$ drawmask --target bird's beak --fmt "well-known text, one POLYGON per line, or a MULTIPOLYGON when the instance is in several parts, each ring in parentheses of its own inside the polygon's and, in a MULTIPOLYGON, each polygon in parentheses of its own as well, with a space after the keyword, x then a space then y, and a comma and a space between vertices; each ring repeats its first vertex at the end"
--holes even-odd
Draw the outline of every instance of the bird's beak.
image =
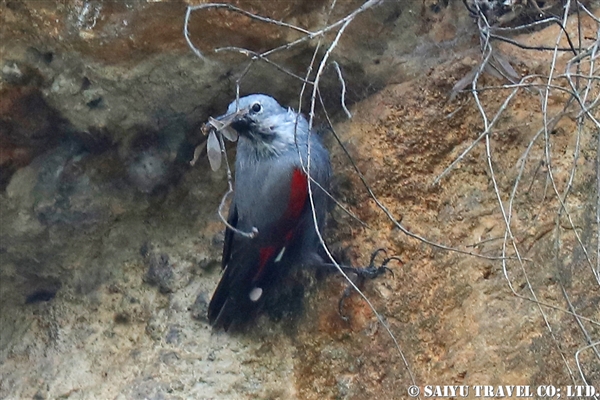
POLYGON ((209 117, 209 121, 207 125, 210 125, 209 129, 213 129, 217 131, 222 133, 228 140, 232 141, 236 141, 238 137, 238 129, 234 125, 238 120, 248 113, 248 109, 244 108, 230 114, 226 114, 218 117, 217 118, 209 117))
POLYGON ((249 109, 248 108, 244 108, 230 114, 227 114, 217 117, 216 120, 225 125, 229 126, 235 119, 240 117, 248 113, 249 109))
POLYGON ((247 107, 230 114, 227 114, 217 118, 216 119, 217 124, 222 124, 217 129, 223 132, 226 130, 233 131, 236 133, 234 134, 248 135, 251 126, 254 122, 250 115, 250 111, 249 107, 247 107))
POLYGON ((251 126, 255 121, 250 117, 248 113, 240 115, 233 119, 231 123, 231 127, 237 131, 240 135, 247 136, 249 135, 251 126))

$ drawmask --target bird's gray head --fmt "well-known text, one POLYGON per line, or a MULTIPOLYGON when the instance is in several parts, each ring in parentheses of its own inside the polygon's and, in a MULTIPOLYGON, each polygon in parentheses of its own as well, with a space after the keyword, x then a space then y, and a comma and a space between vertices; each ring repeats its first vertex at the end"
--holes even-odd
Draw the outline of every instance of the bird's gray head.
POLYGON ((306 144, 308 139, 308 124, 305 118, 291 109, 282 107, 276 100, 269 96, 261 94, 254 94, 239 99, 238 103, 234 101, 229 105, 227 113, 218 119, 222 120, 230 120, 230 126, 240 134, 240 145, 247 147, 255 151, 257 157, 266 157, 278 155, 288 150, 295 148, 296 144, 306 144))

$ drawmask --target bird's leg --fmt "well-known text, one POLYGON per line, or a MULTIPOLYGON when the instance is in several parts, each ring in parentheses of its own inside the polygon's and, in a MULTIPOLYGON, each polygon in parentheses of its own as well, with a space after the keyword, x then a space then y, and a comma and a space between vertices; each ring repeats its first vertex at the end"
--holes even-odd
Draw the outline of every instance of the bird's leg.
MULTIPOLYGON (((401 258, 394 256, 384 258, 380 266, 375 264, 377 256, 381 253, 387 256, 385 249, 380 248, 372 253, 368 267, 359 268, 351 267, 329 263, 324 264, 323 266, 338 269, 339 268, 350 277, 355 286, 362 285, 366 279, 375 279, 386 272, 390 272, 393 276, 393 271, 386 266, 390 261, 395 260, 402 263, 401 258), (354 277, 353 280, 350 276, 354 277)), ((352 294, 353 286, 349 284, 344 291, 339 301, 338 309, 340 316, 346 321, 350 320, 348 316, 344 315, 343 310, 344 301, 352 294)))

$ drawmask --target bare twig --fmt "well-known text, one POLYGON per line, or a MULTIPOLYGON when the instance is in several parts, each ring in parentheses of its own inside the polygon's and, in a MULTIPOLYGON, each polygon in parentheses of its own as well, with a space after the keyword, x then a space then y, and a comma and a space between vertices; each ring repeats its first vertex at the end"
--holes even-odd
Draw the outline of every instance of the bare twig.
POLYGON ((342 86, 341 97, 341 104, 344 111, 349 119, 352 118, 352 114, 351 114, 346 105, 345 99, 346 89, 346 85, 342 75, 342 73, 338 63, 335 61, 332 62, 337 73, 342 86))

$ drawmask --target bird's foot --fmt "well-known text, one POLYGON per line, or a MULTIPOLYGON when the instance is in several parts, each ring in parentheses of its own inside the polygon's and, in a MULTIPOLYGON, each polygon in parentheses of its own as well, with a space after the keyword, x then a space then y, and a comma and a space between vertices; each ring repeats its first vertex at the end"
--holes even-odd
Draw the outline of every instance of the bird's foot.
POLYGON ((364 282, 367 279, 374 279, 388 272, 394 275, 392 270, 386 266, 393 260, 395 260, 402 263, 401 259, 397 256, 385 257, 379 266, 375 264, 377 256, 381 253, 385 256, 387 255, 385 249, 380 248, 373 252, 370 259, 369 266, 361 268, 345 267, 341 267, 344 272, 353 274, 356 278, 352 281, 354 285, 349 285, 344 291, 338 303, 338 311, 341 317, 345 321, 349 321, 349 316, 345 315, 343 311, 345 299, 349 297, 352 293, 353 289, 364 282))

